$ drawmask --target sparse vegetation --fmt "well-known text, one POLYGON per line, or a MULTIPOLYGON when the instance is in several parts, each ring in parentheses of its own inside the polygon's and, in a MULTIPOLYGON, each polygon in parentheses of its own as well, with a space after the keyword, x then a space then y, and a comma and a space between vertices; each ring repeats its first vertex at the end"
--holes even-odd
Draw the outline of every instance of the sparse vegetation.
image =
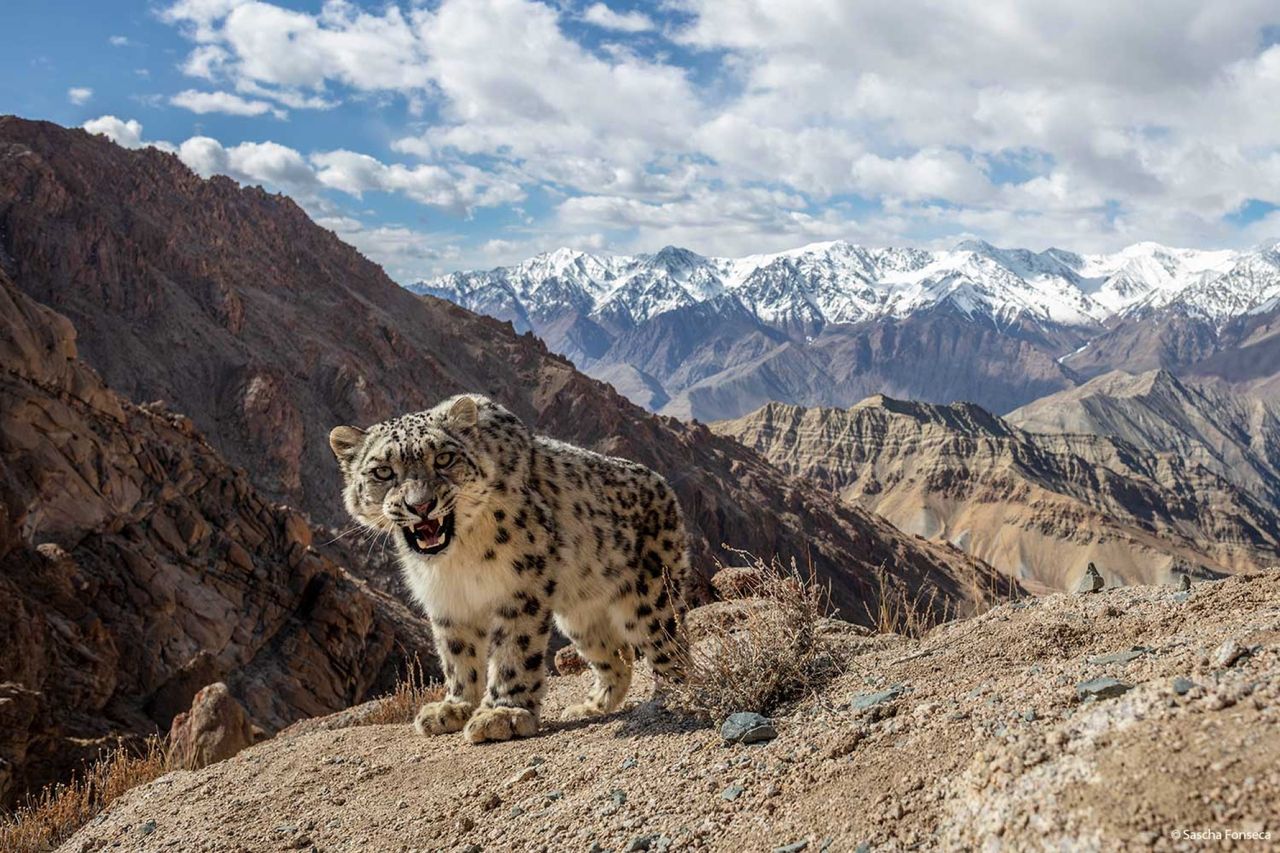
POLYGON ((912 594, 904 583, 892 577, 883 567, 879 567, 872 576, 875 587, 874 605, 871 601, 864 601, 864 608, 873 629, 879 633, 890 633, 916 638, 922 636, 931 628, 954 617, 951 605, 944 599, 939 606, 939 589, 934 585, 922 586, 912 594))
POLYGON ((770 712, 788 701, 817 690, 839 670, 835 648, 820 631, 822 621, 831 611, 828 591, 817 583, 813 572, 801 572, 793 562, 786 566, 775 557, 770 562, 739 551, 751 575, 749 597, 721 603, 725 610, 719 617, 701 621, 691 643, 683 681, 667 686, 668 705, 679 712, 717 721, 736 711, 770 712))
POLYGON ((162 739, 153 735, 145 740, 140 747, 120 743, 104 753, 68 783, 49 786, 7 815, 0 816, 0 849, 9 853, 32 853, 54 849, 123 794, 133 788, 156 779, 171 769, 162 739))
POLYGON ((412 723, 418 710, 425 703, 441 699, 444 694, 443 686, 437 682, 429 680, 418 656, 414 655, 408 662, 404 673, 391 693, 379 699, 370 713, 359 720, 359 725, 403 724, 412 723))

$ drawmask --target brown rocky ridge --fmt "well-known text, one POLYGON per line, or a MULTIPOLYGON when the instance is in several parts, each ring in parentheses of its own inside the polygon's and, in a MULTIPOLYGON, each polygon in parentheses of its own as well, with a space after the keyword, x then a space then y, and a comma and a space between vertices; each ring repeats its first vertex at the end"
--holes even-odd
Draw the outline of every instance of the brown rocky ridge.
POLYGON ((1109 583, 1168 583, 1176 573, 1214 574, 1253 570, 1280 562, 1280 516, 1275 505, 1176 449, 1158 452, 1145 451, 1121 438, 1087 434, 1046 434, 1025 432, 973 404, 942 405, 897 401, 880 395, 845 410, 770 404, 745 417, 712 425, 715 432, 733 436, 788 471, 894 522, 902 531, 954 544, 1036 589, 1074 589, 1089 562, 1096 562, 1109 583))
POLYGON ((18 292, 0 268, 0 806, 57 779, 118 740, 166 730, 202 686, 224 680, 255 724, 270 733, 299 718, 334 712, 393 686, 405 655, 431 648, 424 624, 398 601, 368 586, 317 549, 317 534, 301 513, 263 498, 243 471, 229 467, 186 418, 155 406, 138 406, 110 390, 77 356, 74 330, 68 320, 18 292))
POLYGON ((337 423, 367 424, 407 411, 424 409, 450 394, 472 390, 494 397, 540 431, 596 450, 635 459, 665 475, 679 494, 692 535, 696 563, 705 575, 731 556, 724 544, 814 565, 850 618, 865 618, 864 603, 876 604, 871 571, 882 568, 911 590, 937 589, 939 602, 964 610, 972 587, 991 588, 991 570, 956 549, 902 535, 881 519, 845 505, 782 473, 753 452, 700 426, 651 415, 549 353, 536 338, 438 299, 411 295, 287 199, 219 177, 202 180, 172 155, 153 149, 127 150, 77 129, 0 117, 0 251, 18 289, 69 317, 77 328, 82 355, 112 387, 137 400, 161 399, 187 416, 229 462, 246 468, 256 487, 328 524, 347 524, 326 433, 337 423))
MULTIPOLYGON (((198 772, 174 772, 129 793, 67 843, 65 850, 471 850, 552 851, 573 850, 852 851, 857 849, 1196 850, 1220 833, 1229 848, 1268 849, 1280 831, 1280 570, 1195 584, 1189 593, 1139 585, 1088 595, 1060 594, 1003 604, 977 618, 939 626, 919 640, 868 633, 834 621, 821 630, 844 652, 844 672, 814 694, 771 710, 773 736, 752 745, 728 744, 715 728, 682 721, 644 700, 645 677, 624 711, 596 721, 549 725, 537 737, 473 749, 454 736, 419 738, 408 725, 371 726, 280 736, 198 772)), ((548 716, 582 694, 589 675, 551 678, 548 716)))

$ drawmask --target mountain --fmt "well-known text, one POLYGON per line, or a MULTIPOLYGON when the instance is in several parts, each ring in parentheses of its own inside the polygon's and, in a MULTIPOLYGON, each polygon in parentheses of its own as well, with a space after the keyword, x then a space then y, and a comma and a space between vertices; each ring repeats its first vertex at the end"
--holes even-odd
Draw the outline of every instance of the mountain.
MULTIPOLYGON (((1243 252, 1182 250, 1141 242, 1114 254, 1081 255, 1061 250, 1002 249, 980 241, 965 241, 948 251, 862 247, 839 241, 739 259, 706 257, 670 246, 652 255, 606 256, 561 249, 506 268, 452 274, 410 286, 532 331, 587 372, 607 381, 618 377, 641 403, 683 418, 711 419, 738 416, 770 399, 804 404, 845 406, 871 393, 882 392, 939 402, 967 399, 1004 412, 1116 366, 1186 368, 1257 342, 1256 317, 1272 317, 1280 304, 1280 254, 1274 244, 1243 252), (639 384, 626 365, 647 377, 639 384)), ((1275 361, 1226 355, 1219 372, 1247 373, 1261 385, 1280 373, 1275 361)), ((1260 355, 1274 355, 1280 339, 1274 339, 1260 355)))
POLYGON ((1034 588, 1072 589, 1090 561, 1096 562, 1108 579, 1125 583, 1167 583, 1174 570, 1209 575, 1258 569, 1280 563, 1280 516, 1275 503, 1262 499, 1179 452, 1151 453, 1120 438, 1101 435, 1050 435, 1025 432, 971 403, 942 405, 897 401, 880 395, 863 401, 848 410, 809 408, 773 403, 741 418, 712 425, 716 433, 733 436, 788 471, 839 494, 846 501, 883 515, 905 532, 952 543, 1034 588))
POLYGON ((425 623, 399 602, 369 587, 339 564, 300 512, 264 499, 243 471, 229 467, 186 418, 156 406, 138 406, 108 388, 77 356, 75 331, 69 320, 22 295, 0 268, 0 615, 0 807, 65 776, 120 737, 135 738, 168 728, 173 717, 190 706, 194 693, 212 681, 226 681, 257 726, 269 734, 300 718, 336 711, 390 689, 406 654, 430 655, 431 639, 425 623))
POLYGON ((222 178, 200 179, 173 156, 153 149, 127 150, 85 132, 9 117, 0 121, 0 262, 24 293, 66 315, 77 327, 82 355, 111 386, 138 400, 162 399, 186 415, 228 461, 245 469, 259 489, 330 524, 345 524, 337 469, 326 441, 329 428, 338 423, 368 424, 398 413, 426 408, 449 394, 475 390, 495 397, 540 431, 599 451, 633 458, 665 474, 679 494, 689 523, 695 559, 704 576, 737 557, 725 545, 811 564, 832 586, 836 601, 851 618, 866 618, 864 602, 875 602, 872 571, 886 566, 913 589, 934 586, 963 606, 970 577, 991 571, 957 550, 905 537, 884 521, 814 490, 768 464, 761 456, 704 428, 649 414, 552 354, 536 338, 442 300, 410 294, 286 198, 222 178))
POLYGON ((1273 505, 1280 506, 1280 411, 1261 400, 1236 394, 1210 384, 1182 381, 1167 371, 1155 370, 1136 375, 1118 371, 1100 376, 1079 387, 1045 397, 1007 414, 1007 422, 1033 433, 1085 433, 1118 438, 1145 450, 1176 455, 1190 464, 1202 466, 1250 490, 1273 505))

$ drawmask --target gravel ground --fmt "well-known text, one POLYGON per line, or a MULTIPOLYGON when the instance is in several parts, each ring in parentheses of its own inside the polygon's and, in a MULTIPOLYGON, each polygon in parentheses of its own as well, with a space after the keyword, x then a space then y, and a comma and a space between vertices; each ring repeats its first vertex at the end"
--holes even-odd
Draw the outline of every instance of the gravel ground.
MULTIPOLYGON (((1197 585, 1188 593, 1152 586, 1024 599, 911 640, 889 635, 867 637, 837 622, 827 627, 848 656, 846 671, 819 692, 773 714, 777 738, 750 746, 726 745, 714 727, 681 721, 646 700, 651 683, 640 677, 625 711, 591 723, 550 724, 534 739, 473 748, 456 736, 420 738, 407 726, 370 726, 279 737, 201 771, 173 773, 128 794, 64 845, 64 850, 249 851, 289 849, 424 851, 758 850, 955 849, 1270 849, 1280 840, 1280 570, 1197 585)), ((587 676, 552 677, 546 719, 553 720, 586 689, 587 676)))

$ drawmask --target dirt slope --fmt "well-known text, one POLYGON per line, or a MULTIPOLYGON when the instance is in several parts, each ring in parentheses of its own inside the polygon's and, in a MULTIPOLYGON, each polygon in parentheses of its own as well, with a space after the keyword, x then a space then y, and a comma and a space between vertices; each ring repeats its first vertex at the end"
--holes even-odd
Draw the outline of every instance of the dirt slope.
MULTIPOLYGON (((454 737, 422 739, 405 727, 366 727, 277 738, 200 772, 172 774, 127 795, 63 849, 200 850, 575 850, 672 849, 754 851, 807 842, 807 850, 849 851, 866 841, 875 849, 1200 849, 1177 832, 1280 831, 1280 570, 1195 585, 1189 594, 1158 587, 1131 587, 1085 596, 1057 595, 1005 604, 976 619, 945 625, 917 642, 893 636, 868 637, 831 625, 850 657, 847 672, 818 694, 775 716, 779 737, 761 746, 725 746, 712 728, 679 724, 647 704, 594 724, 552 725, 536 739, 475 748, 454 737), (1121 696, 1080 701, 1076 685, 1106 675, 1133 687, 1121 696)), ((551 714, 585 689, 585 676, 552 678, 551 714)))

